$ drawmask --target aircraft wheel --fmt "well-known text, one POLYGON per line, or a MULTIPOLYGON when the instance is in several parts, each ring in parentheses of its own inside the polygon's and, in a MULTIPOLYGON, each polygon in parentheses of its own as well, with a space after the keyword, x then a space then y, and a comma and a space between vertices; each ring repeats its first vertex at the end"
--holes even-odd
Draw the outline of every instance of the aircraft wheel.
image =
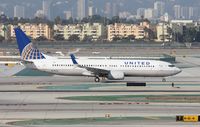
POLYGON ((105 81, 106 79, 106 77, 102 77, 102 80, 105 81))
POLYGON ((164 78, 163 77, 162 82, 166 82, 166 79, 164 78))
POLYGON ((95 82, 100 82, 100 78, 99 77, 95 77, 95 82))

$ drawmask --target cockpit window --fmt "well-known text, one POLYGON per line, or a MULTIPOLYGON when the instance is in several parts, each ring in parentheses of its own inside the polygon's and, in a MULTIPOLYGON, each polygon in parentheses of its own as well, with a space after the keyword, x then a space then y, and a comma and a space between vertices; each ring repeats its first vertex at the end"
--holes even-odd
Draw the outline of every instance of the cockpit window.
POLYGON ((175 67, 175 65, 168 65, 168 67, 175 67))

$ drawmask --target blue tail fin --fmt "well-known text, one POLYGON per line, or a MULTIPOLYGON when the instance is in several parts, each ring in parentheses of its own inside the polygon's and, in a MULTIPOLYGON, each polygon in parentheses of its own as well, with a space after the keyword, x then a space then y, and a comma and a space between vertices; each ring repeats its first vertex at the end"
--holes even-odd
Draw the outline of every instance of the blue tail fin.
POLYGON ((33 47, 31 41, 22 30, 18 27, 14 29, 16 36, 17 42, 21 57, 21 59, 25 60, 36 59, 45 59, 44 55, 42 53, 41 54, 39 50, 33 47))
POLYGON ((16 28, 14 29, 15 31, 16 37, 19 50, 20 50, 20 56, 22 54, 23 50, 31 41, 30 40, 20 28, 16 28))

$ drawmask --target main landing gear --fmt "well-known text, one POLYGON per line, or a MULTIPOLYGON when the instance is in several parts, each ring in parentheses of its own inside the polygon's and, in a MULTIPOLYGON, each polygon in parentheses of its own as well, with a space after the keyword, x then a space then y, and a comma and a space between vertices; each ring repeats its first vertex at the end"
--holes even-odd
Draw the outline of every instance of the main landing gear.
POLYGON ((100 82, 100 78, 99 77, 95 77, 94 81, 96 82, 100 82))

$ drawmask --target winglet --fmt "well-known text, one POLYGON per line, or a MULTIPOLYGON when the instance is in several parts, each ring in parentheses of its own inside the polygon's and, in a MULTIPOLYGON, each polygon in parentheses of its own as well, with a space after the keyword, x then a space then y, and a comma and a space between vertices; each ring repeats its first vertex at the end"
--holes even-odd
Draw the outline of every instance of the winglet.
POLYGON ((77 65, 78 63, 76 60, 76 58, 74 54, 70 54, 70 56, 72 60, 73 64, 77 65))

